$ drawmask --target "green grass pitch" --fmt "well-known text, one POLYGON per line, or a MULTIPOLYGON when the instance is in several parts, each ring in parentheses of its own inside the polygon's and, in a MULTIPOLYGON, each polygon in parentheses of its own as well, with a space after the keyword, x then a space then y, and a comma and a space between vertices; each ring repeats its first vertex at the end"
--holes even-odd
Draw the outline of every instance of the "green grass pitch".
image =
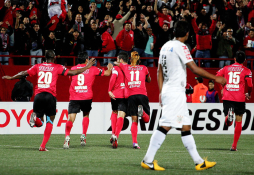
POLYGON ((133 175, 140 174, 176 174, 185 175, 211 174, 215 175, 220 174, 224 175, 233 174, 237 175, 241 174, 245 175, 250 174, 254 174, 254 135, 242 135, 238 144, 238 152, 229 152, 233 139, 233 135, 194 135, 198 150, 201 157, 208 157, 208 160, 218 162, 214 168, 203 171, 196 171, 192 159, 182 144, 180 135, 167 135, 166 139, 157 153, 155 158, 160 166, 167 169, 162 172, 157 172, 149 170, 145 170, 141 168, 140 163, 146 153, 151 135, 138 135, 138 139, 141 150, 136 150, 132 149, 132 144, 131 135, 120 135, 119 142, 119 147, 113 150, 109 142, 110 135, 87 135, 87 145, 81 148, 79 140, 80 135, 71 135, 70 149, 66 150, 62 148, 64 140, 64 135, 52 135, 47 145, 49 152, 39 152, 38 149, 43 137, 42 133, 41 135, 0 135, 0 175, 31 174, 41 175, 60 174, 58 175, 69 174, 119 174, 117 175, 129 174, 133 175))

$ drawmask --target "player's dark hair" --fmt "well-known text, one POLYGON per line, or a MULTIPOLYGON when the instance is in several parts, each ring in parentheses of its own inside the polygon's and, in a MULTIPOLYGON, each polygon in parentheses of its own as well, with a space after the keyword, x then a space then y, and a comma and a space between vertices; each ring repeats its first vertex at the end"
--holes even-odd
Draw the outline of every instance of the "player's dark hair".
POLYGON ((124 62, 128 63, 129 59, 129 57, 128 53, 124 52, 122 52, 118 54, 119 59, 123 59, 124 62))
POLYGON ((48 50, 45 54, 46 61, 47 60, 56 58, 55 57, 55 52, 52 50, 48 50))
POLYGON ((246 57, 245 53, 242 51, 237 51, 236 54, 236 62, 241 64, 242 63, 245 61, 246 57))
POLYGON ((176 38, 181 37, 187 36, 185 35, 189 32, 190 26, 189 28, 189 23, 185 21, 178 21, 174 26, 174 35, 176 38))
POLYGON ((78 54, 78 58, 77 59, 79 64, 87 62, 86 61, 86 59, 89 59, 88 54, 85 50, 84 52, 82 52, 78 54))

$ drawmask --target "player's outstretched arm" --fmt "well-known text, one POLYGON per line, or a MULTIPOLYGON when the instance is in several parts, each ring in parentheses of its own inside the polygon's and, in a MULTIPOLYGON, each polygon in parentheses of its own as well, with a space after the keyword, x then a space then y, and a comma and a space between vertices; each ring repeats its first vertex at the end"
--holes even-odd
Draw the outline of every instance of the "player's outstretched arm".
POLYGON ((21 72, 20 72, 17 74, 13 76, 3 76, 2 79, 9 79, 7 80, 19 79, 25 77, 29 75, 27 72, 28 71, 23 71, 21 72))
POLYGON ((107 66, 108 70, 107 69, 104 73, 104 76, 110 76, 112 68, 113 68, 113 66, 110 62, 107 66))
POLYGON ((67 74, 67 75, 71 75, 72 76, 77 75, 85 71, 90 68, 93 64, 95 64, 96 61, 95 58, 93 58, 89 60, 86 66, 80 69, 73 70, 69 70, 67 74))
POLYGON ((215 82, 219 83, 223 85, 224 85, 228 82, 227 81, 224 77, 216 76, 212 74, 211 74, 203 69, 197 66, 194 62, 195 61, 190 61, 192 62, 189 62, 186 64, 189 69, 195 74, 204 78, 215 80, 215 82))
POLYGON ((159 94, 160 92, 159 97, 159 102, 162 107, 161 98, 161 93, 164 79, 163 76, 162 65, 160 64, 158 65, 157 76, 157 80, 159 88, 159 94))

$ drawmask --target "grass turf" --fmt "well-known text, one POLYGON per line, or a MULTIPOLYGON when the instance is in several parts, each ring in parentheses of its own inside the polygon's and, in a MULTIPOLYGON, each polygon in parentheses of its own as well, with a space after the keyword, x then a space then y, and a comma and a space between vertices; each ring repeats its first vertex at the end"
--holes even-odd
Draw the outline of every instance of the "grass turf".
POLYGON ((238 152, 229 152, 233 139, 233 135, 194 135, 198 150, 201 157, 208 157, 208 160, 218 162, 214 168, 203 171, 196 171, 192 159, 182 144, 180 135, 168 135, 165 141, 157 153, 155 158, 160 166, 167 169, 162 172, 157 172, 149 170, 145 170, 141 168, 140 163, 144 156, 148 147, 151 135, 138 135, 138 139, 141 150, 136 150, 132 149, 132 142, 131 135, 126 135, 122 134, 119 139, 119 145, 117 149, 112 149, 109 141, 110 135, 87 135, 87 145, 81 148, 79 140, 80 135, 71 135, 70 149, 66 150, 62 148, 64 140, 64 135, 52 135, 47 145, 49 152, 39 152, 38 149, 44 135, 0 135, 0 175, 9 174, 78 174, 141 174, 196 174, 221 174, 225 175, 229 174, 233 174, 237 175, 242 174, 254 174, 254 168, 253 164, 254 156, 254 135, 242 135, 238 144, 238 152))

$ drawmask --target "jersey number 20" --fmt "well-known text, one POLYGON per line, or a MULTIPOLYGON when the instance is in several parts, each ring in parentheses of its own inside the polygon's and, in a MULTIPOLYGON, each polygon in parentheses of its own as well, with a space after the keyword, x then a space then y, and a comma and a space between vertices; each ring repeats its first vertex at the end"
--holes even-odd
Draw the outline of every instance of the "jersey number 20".
POLYGON ((52 81, 52 73, 50 72, 46 72, 46 73, 42 71, 38 73, 39 78, 38 79, 38 83, 42 84, 46 83, 44 84, 50 84, 52 81), (44 78, 44 83, 42 79, 44 78))

